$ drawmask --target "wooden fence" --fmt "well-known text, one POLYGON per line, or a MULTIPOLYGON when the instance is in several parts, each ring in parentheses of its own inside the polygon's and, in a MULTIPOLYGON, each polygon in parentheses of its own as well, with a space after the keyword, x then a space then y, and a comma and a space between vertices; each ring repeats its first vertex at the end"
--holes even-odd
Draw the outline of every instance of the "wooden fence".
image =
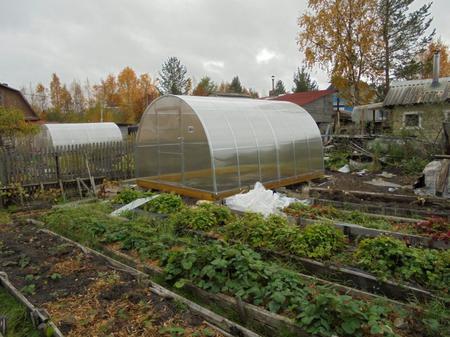
POLYGON ((32 186, 74 181, 78 179, 105 178, 113 180, 134 178, 134 142, 129 140, 120 142, 97 143, 85 145, 74 145, 34 149, 27 146, 21 146, 8 149, 0 148, 0 181, 2 185, 19 184, 23 186, 32 186))

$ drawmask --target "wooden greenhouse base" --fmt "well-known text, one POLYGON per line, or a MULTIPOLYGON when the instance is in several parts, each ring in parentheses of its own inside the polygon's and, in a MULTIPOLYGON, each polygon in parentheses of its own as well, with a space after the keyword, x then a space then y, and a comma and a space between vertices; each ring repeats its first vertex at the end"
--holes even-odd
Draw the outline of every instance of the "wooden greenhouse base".
MULTIPOLYGON (((143 188, 158 190, 165 192, 171 192, 197 199, 213 201, 218 200, 243 192, 247 191, 252 187, 248 186, 243 187, 216 193, 198 189, 192 188, 175 183, 171 183, 170 181, 175 179, 174 175, 164 177, 156 178, 157 177, 141 178, 136 180, 137 185, 143 188), (168 177, 167 181, 163 181, 161 180, 168 177)), ((308 181, 322 177, 324 173, 321 171, 316 171, 311 173, 264 183, 265 188, 272 189, 308 181)))

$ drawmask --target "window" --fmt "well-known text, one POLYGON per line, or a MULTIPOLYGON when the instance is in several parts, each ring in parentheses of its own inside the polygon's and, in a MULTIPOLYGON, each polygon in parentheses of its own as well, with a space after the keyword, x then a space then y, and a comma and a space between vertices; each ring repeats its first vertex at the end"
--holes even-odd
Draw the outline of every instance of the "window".
POLYGON ((408 112, 403 114, 403 127, 406 128, 420 128, 421 126, 421 117, 418 112, 408 112))

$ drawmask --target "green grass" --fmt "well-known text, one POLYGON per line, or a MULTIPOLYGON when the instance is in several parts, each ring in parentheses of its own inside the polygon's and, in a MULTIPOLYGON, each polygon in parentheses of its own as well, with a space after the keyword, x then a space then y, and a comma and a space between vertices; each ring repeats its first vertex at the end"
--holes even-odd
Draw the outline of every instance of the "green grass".
POLYGON ((26 308, 19 303, 9 294, 2 288, 0 288, 0 315, 6 316, 7 324, 7 332, 5 337, 37 337, 41 336, 39 332, 33 326, 26 308))
POLYGON ((0 224, 7 224, 11 223, 11 219, 9 213, 7 211, 1 210, 0 211, 0 224))

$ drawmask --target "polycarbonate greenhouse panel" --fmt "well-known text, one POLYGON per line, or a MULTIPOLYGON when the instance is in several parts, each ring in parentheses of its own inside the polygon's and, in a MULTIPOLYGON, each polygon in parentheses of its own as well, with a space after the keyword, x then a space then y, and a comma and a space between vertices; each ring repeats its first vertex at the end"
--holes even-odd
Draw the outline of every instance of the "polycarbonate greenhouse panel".
POLYGON ((321 137, 318 127, 310 115, 303 109, 293 103, 245 98, 183 96, 169 95, 157 99, 147 108, 142 117, 137 137, 136 162, 137 177, 144 181, 175 186, 217 194, 228 191, 237 190, 251 186, 256 182, 281 185, 310 179, 319 176, 323 173, 323 158, 321 137))
POLYGON ((123 137, 119 127, 114 123, 106 122, 104 123, 74 123, 52 124, 44 124, 42 127, 42 136, 49 145, 59 146, 89 144, 116 141, 122 141, 123 137))

